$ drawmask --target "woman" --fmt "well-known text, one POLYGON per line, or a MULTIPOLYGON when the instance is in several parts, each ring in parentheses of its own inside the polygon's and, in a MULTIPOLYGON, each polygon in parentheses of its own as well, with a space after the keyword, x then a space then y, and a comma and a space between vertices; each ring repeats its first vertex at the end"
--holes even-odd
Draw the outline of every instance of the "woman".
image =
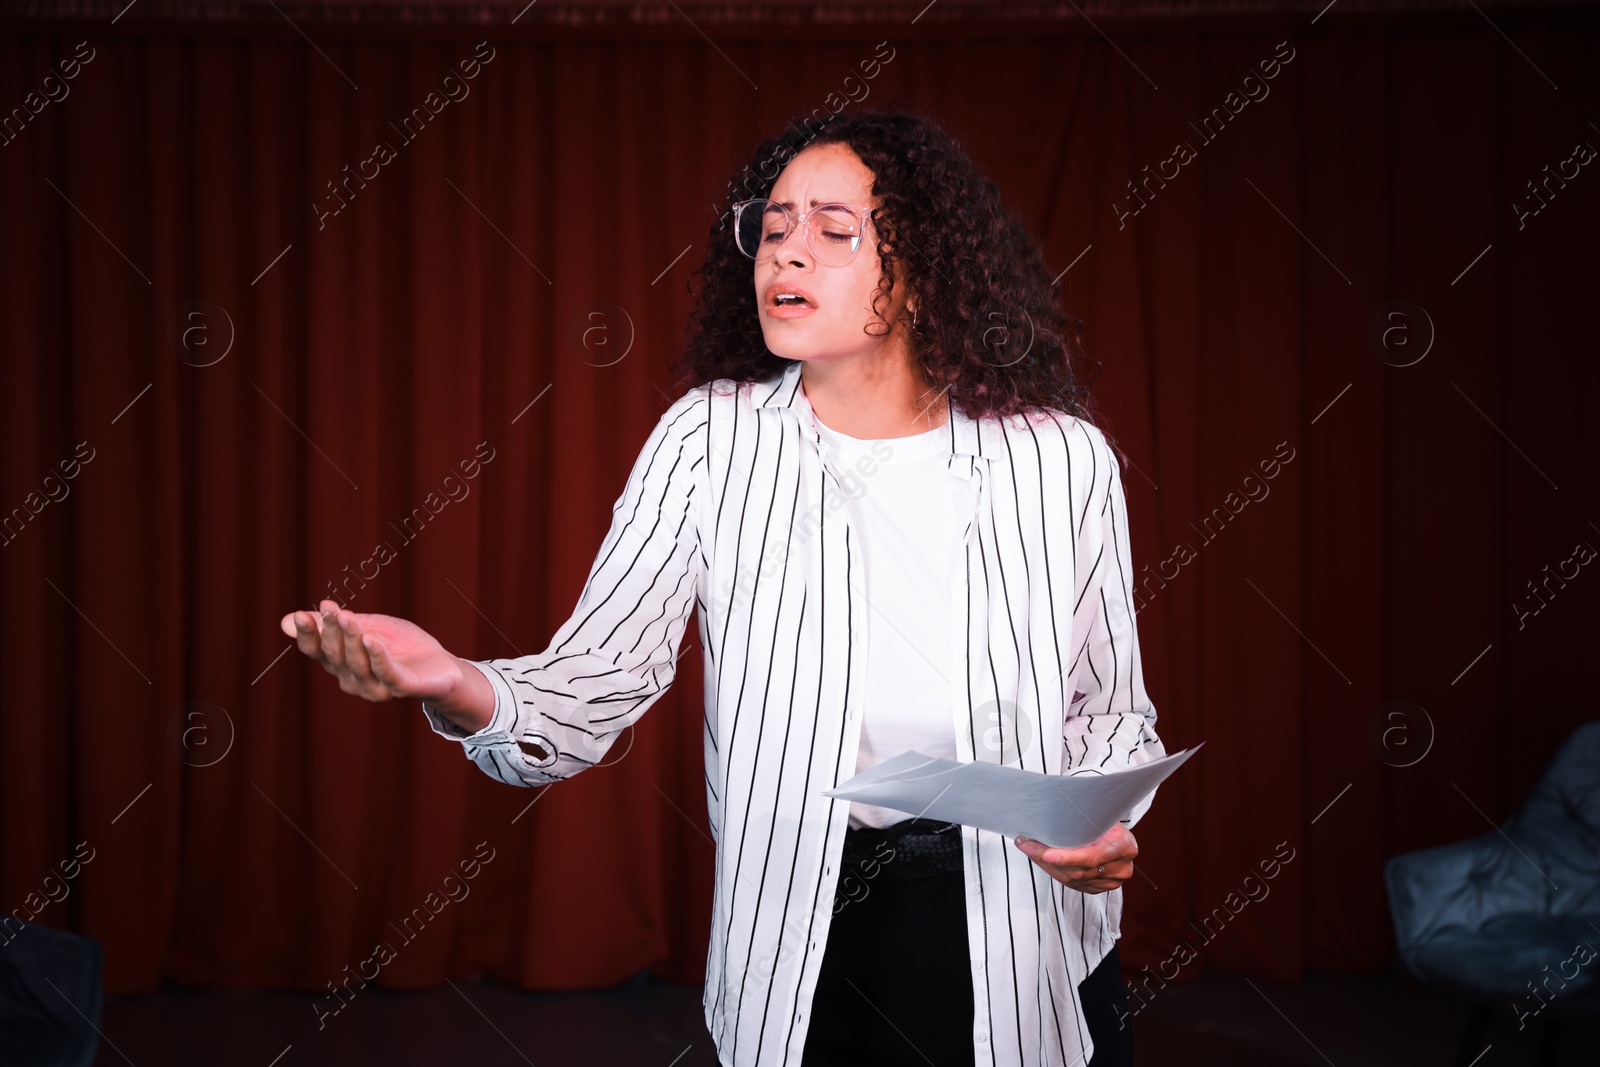
POLYGON ((544 652, 514 659, 460 660, 404 619, 342 611, 331 601, 285 617, 282 626, 350 692, 372 700, 420 699, 432 729, 456 740, 484 771, 512 785, 546 785, 592 766, 672 683, 681 636, 695 605, 705 665, 705 786, 718 857, 704 1010, 722 1062, 745 1065, 874 1063, 1116 1065, 1132 1057, 1115 941, 1137 846, 1128 828, 1151 804, 1149 795, 1095 845, 1064 850, 823 796, 823 792, 901 751, 1010 764, 1047 774, 1103 773, 1164 755, 1142 680, 1133 615, 1126 511, 1116 456, 1086 409, 1079 325, 1059 308, 1039 247, 948 132, 912 113, 841 113, 808 130, 794 124, 761 146, 731 184, 728 209, 711 231, 690 342, 678 364, 682 394, 661 417, 637 459, 575 610, 544 652))

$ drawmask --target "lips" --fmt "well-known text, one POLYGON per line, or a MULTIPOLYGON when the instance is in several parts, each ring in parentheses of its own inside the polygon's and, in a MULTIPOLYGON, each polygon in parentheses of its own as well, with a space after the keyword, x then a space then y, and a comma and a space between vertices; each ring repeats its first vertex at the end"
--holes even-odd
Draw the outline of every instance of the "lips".
POLYGON ((816 310, 817 306, 816 300, 809 291, 795 284, 786 282, 778 282, 769 286, 764 293, 764 306, 769 313, 779 317, 792 317, 792 315, 816 310))

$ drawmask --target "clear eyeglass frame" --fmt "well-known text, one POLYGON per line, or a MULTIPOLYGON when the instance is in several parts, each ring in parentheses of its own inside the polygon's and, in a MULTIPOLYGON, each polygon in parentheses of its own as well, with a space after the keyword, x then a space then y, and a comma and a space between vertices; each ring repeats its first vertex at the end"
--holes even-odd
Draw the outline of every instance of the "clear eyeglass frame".
POLYGON ((830 266, 844 266, 852 260, 864 241, 867 223, 873 221, 877 211, 839 202, 819 204, 797 217, 780 203, 764 198, 754 198, 732 204, 734 216, 733 229, 736 247, 750 259, 759 260, 773 253, 754 255, 745 250, 738 238, 745 211, 755 205, 761 205, 759 217, 765 217, 767 204, 777 208, 786 218, 782 241, 786 241, 797 225, 802 227, 802 237, 807 248, 818 263, 830 266), (858 231, 847 256, 840 262, 830 262, 835 256, 821 256, 813 243, 812 220, 818 213, 830 210, 843 210, 857 219, 858 231))

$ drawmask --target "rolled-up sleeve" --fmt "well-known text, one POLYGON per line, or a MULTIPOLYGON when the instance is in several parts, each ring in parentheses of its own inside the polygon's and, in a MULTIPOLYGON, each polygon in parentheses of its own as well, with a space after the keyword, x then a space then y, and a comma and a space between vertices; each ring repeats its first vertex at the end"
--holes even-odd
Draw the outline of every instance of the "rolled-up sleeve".
MULTIPOLYGON (((1116 457, 1100 430, 1086 425, 1099 487, 1091 492, 1076 549, 1080 580, 1073 627, 1080 647, 1071 675, 1073 696, 1064 721, 1064 774, 1101 774, 1127 768, 1167 754, 1155 730, 1156 712, 1145 690, 1133 602, 1133 572, 1125 496, 1116 457)), ((1121 821, 1130 828, 1150 807, 1156 792, 1152 789, 1121 821)))
POLYGON ((423 701, 423 712, 432 731, 461 743, 466 754, 482 771, 510 785, 536 786, 567 778, 599 762, 622 731, 638 720, 675 680, 679 646, 696 599, 702 563, 696 507, 705 499, 706 402, 703 386, 684 395, 661 416, 638 456, 612 514, 612 520, 573 611, 542 653, 471 662, 489 681, 496 696, 492 721, 475 733, 466 732, 423 701), (544 751, 543 759, 523 748, 523 742, 544 751))

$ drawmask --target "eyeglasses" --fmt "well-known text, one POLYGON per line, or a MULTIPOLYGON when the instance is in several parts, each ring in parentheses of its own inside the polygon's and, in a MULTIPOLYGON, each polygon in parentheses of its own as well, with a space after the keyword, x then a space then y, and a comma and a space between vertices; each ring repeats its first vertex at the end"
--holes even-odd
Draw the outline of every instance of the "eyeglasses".
POLYGON ((798 219, 782 204, 763 198, 757 198, 733 204, 735 240, 740 251, 749 258, 758 260, 774 254, 797 225, 801 226, 804 243, 818 263, 828 266, 844 266, 852 260, 861 245, 866 224, 875 215, 876 211, 839 203, 822 204, 800 214, 798 219))

